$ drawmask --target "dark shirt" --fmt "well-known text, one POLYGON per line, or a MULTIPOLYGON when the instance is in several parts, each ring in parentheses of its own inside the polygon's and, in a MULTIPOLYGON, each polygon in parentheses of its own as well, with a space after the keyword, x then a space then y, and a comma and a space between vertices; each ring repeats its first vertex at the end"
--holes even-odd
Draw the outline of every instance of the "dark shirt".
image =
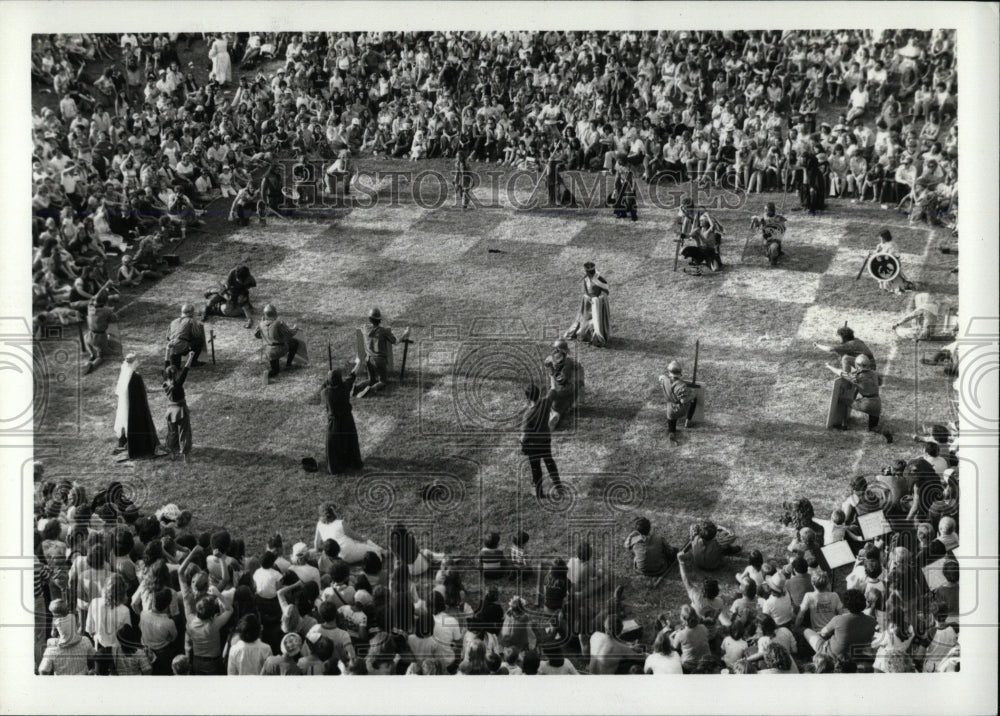
POLYGON ((185 392, 183 386, 188 373, 188 368, 185 364, 174 379, 165 381, 163 385, 164 392, 170 402, 177 403, 183 403, 185 400, 185 392))
POLYGON ((835 616, 820 633, 824 636, 829 636, 829 649, 831 654, 839 660, 857 658, 859 650, 870 647, 876 628, 877 621, 868 615, 847 613, 835 616))

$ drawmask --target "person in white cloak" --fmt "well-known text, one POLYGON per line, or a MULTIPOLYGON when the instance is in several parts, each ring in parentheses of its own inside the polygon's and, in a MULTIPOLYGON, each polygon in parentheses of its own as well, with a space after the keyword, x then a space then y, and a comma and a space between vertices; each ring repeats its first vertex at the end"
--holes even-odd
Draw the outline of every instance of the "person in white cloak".
POLYGON ((118 439, 118 445, 115 452, 127 452, 128 458, 133 459, 154 456, 159 442, 149 407, 146 389, 142 376, 138 373, 139 361, 135 353, 129 353, 123 361, 116 388, 117 408, 114 425, 115 434, 118 439))

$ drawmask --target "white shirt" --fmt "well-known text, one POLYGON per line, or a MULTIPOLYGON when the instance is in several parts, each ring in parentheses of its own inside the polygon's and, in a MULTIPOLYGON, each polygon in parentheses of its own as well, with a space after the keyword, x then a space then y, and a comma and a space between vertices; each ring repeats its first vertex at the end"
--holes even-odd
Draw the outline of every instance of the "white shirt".
POLYGON ((650 654, 647 658, 644 665, 644 671, 648 671, 655 675, 683 674, 682 665, 679 653, 675 651, 669 655, 665 655, 657 653, 650 654))
POLYGON ((227 670, 227 675, 260 675, 265 661, 268 657, 272 656, 272 651, 269 645, 259 640, 249 643, 237 639, 230 649, 227 670))
POLYGON ((281 573, 273 568, 262 568, 256 570, 253 575, 256 593, 261 597, 265 599, 271 599, 276 598, 278 589, 282 578, 281 573))

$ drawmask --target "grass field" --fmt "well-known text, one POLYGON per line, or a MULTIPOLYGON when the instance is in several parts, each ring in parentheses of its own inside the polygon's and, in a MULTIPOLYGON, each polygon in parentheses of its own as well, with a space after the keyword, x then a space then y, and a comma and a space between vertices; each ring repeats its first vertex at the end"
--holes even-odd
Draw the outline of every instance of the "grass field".
MULTIPOLYGON (((913 456, 913 348, 889 330, 910 299, 880 292, 872 280, 853 278, 881 226, 890 226, 918 290, 957 294, 934 232, 893 213, 836 201, 819 217, 792 210, 792 195, 755 195, 744 207, 717 214, 727 228, 723 249, 726 271, 697 279, 673 270, 672 211, 641 207, 639 223, 615 221, 608 210, 523 212, 506 199, 498 208, 462 211, 451 203, 427 211, 414 201, 412 184, 402 183, 397 201, 366 209, 348 209, 241 229, 225 224, 222 201, 211 205, 206 232, 192 235, 178 250, 183 265, 159 282, 125 292, 120 313, 124 347, 141 357, 154 417, 162 431, 165 405, 157 377, 168 324, 183 302, 196 302, 239 261, 248 263, 258 280, 254 304, 274 303, 308 343, 313 362, 264 386, 257 342, 239 320, 214 318, 218 363, 197 369, 186 383, 196 446, 188 466, 167 459, 119 464, 112 455, 116 360, 82 378, 75 332, 41 342, 35 351, 50 369, 36 377, 36 456, 46 461, 47 477, 76 479, 92 488, 119 478, 146 511, 171 501, 194 512, 196 530, 225 526, 257 553, 272 532, 281 531, 287 544, 311 540, 319 504, 334 501, 353 529, 384 543, 389 525, 402 520, 420 536, 421 546, 458 555, 475 555, 488 531, 500 531, 505 547, 516 530, 529 531, 532 554, 568 557, 580 539, 589 539, 606 567, 627 583, 626 602, 651 638, 654 614, 675 609, 685 600, 676 573, 658 586, 631 576, 622 543, 636 514, 646 514, 673 545, 682 546, 692 521, 707 516, 736 531, 744 545, 782 559, 790 535, 777 523, 783 500, 809 496, 823 518, 842 501, 851 475, 876 472, 894 458, 913 456), (594 260, 611 285, 612 342, 606 350, 573 345, 574 355, 586 369, 587 393, 579 412, 553 437, 554 454, 569 491, 565 499, 536 504, 514 429, 524 384, 535 375, 551 341, 574 320, 585 260, 594 260), (298 464, 305 455, 323 461, 324 412, 312 398, 324 376, 328 342, 339 364, 353 359, 353 335, 372 305, 380 306, 392 327, 414 330, 406 380, 375 398, 354 400, 366 471, 354 478, 304 473, 298 464), (873 347, 886 378, 882 393, 889 427, 900 439, 892 446, 866 433, 860 416, 849 433, 824 430, 831 378, 811 341, 831 342, 845 320, 873 347), (698 378, 707 388, 706 424, 686 433, 679 448, 668 448, 664 401, 655 379, 675 357, 690 371, 696 339, 701 345, 698 378), (741 256, 748 218, 772 198, 789 218, 783 264, 772 270, 758 249, 741 256), (417 491, 431 482, 443 485, 435 500, 422 502, 417 491)), ((939 372, 920 367, 920 418, 941 420, 949 386, 939 372)), ((447 162, 405 163, 361 159, 361 170, 451 169, 447 162)), ((728 591, 742 558, 717 574, 728 591)), ((481 588, 472 573, 465 580, 474 602, 481 588)), ((503 584, 504 597, 529 587, 503 584)))
MULTIPOLYGON (((257 552, 274 530, 291 542, 310 539, 319 505, 329 499, 341 507, 351 527, 382 542, 391 523, 405 521, 433 550, 473 556, 486 532, 528 531, 535 554, 567 556, 579 539, 591 539, 609 566, 629 575, 622 543, 636 514, 643 513, 679 547, 691 522, 706 515, 738 532, 743 544, 780 556, 788 537, 777 521, 782 500, 808 495, 822 516, 839 503, 854 472, 874 473, 891 459, 912 454, 913 350, 889 331, 909 299, 878 291, 873 281, 853 277, 880 226, 891 225, 909 274, 922 289, 955 293, 930 229, 904 226, 896 215, 845 204, 815 218, 788 209, 787 261, 773 270, 753 247, 741 258, 747 214, 736 210, 725 215, 724 273, 698 278, 674 271, 668 210, 642 211, 639 223, 616 222, 607 211, 519 212, 509 208, 422 210, 405 191, 397 205, 339 211, 331 215, 233 229, 221 222, 219 201, 212 206, 207 229, 181 245, 182 267, 155 284, 125 293, 120 314, 124 346, 141 356, 154 414, 161 428, 165 402, 156 389, 167 325, 184 301, 195 301, 236 263, 245 260, 259 279, 254 304, 274 303, 310 346, 313 362, 264 386, 257 342, 239 320, 214 318, 218 363, 195 370, 187 384, 196 446, 189 466, 163 459, 121 465, 111 457, 116 363, 47 387, 35 448, 52 478, 69 477, 94 486, 113 478, 124 480, 147 510, 171 501, 194 511, 199 530, 225 526, 257 552), (572 346, 587 375, 587 395, 577 415, 554 436, 554 453, 570 492, 564 500, 535 504, 515 433, 521 390, 531 374, 541 379, 540 362, 553 338, 570 324, 578 301, 582 262, 594 259, 611 286, 612 342, 608 349, 572 346), (353 357, 353 334, 372 305, 379 305, 394 327, 414 330, 406 381, 373 398, 354 400, 366 472, 353 478, 304 473, 298 464, 303 456, 323 457, 324 413, 312 398, 326 370, 325 345, 331 343, 338 365, 353 357), (883 392, 889 427, 903 439, 891 446, 860 429, 839 434, 823 430, 830 380, 812 340, 829 341, 845 320, 872 346, 887 376, 883 392), (696 338, 702 343, 698 377, 707 389, 706 424, 686 433, 679 449, 665 441, 665 405, 655 379, 675 357, 690 370, 696 338), (433 481, 446 486, 435 503, 422 503, 417 491, 433 481)), ((654 613, 680 605, 683 592, 675 576, 655 589, 644 579, 631 579, 628 602, 648 627, 654 613)), ((921 405, 942 404, 945 379, 922 367, 921 405)), ((753 197, 747 209, 758 209, 765 197, 753 197)))

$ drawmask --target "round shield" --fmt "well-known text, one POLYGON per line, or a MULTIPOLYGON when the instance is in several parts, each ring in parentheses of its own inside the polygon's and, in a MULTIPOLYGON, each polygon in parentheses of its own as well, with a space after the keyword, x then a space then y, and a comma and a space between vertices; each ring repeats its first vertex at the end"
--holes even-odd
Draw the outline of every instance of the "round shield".
POLYGON ((876 254, 870 260, 867 268, 870 275, 877 280, 884 281, 890 281, 896 278, 900 274, 901 266, 899 259, 890 254, 876 254))

